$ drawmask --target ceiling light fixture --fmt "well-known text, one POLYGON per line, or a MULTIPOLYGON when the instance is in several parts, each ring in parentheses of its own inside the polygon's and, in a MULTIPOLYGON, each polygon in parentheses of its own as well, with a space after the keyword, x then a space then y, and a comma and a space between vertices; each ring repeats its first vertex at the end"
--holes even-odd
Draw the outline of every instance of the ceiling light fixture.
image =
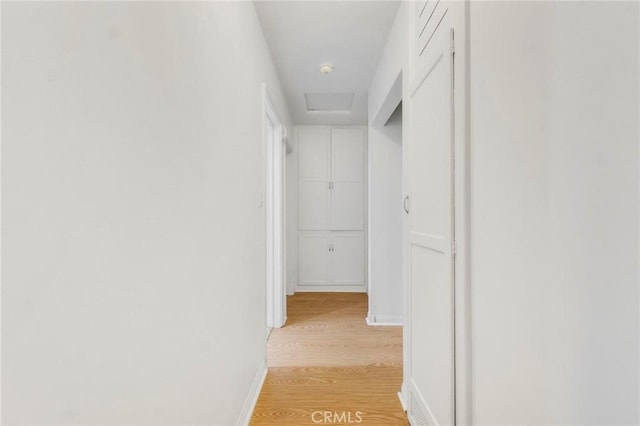
POLYGON ((323 74, 328 74, 334 71, 334 67, 328 64, 325 64, 320 67, 320 72, 323 74))

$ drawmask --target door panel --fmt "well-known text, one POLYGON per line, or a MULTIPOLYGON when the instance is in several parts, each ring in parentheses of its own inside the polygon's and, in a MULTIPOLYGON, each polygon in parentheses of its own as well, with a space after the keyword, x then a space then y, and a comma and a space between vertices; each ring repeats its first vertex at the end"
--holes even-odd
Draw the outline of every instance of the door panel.
POLYGON ((330 129, 324 128, 300 128, 298 132, 299 166, 299 180, 314 180, 329 181, 330 175, 330 153, 331 133, 330 129))
POLYGON ((333 233, 332 239, 333 249, 331 253, 331 276, 333 284, 344 285, 357 285, 364 284, 364 242, 362 234, 349 234, 333 233))
POLYGON ((299 267, 299 283, 301 286, 308 285, 324 285, 328 284, 330 280, 329 273, 330 268, 329 259, 330 254, 329 249, 330 238, 328 234, 314 234, 312 235, 300 235, 299 240, 299 257, 298 261, 299 267))
POLYGON ((298 220, 300 230, 328 230, 330 226, 329 219, 329 182, 325 181, 301 181, 299 184, 299 190, 298 197, 299 201, 298 220))
POLYGON ((361 129, 332 129, 331 153, 332 159, 332 180, 336 182, 362 182, 364 179, 364 131, 361 129))
POLYGON ((364 227, 364 199, 363 184, 360 182, 334 182, 331 192, 331 203, 332 207, 331 212, 331 228, 334 230, 362 230, 364 227))
POLYGON ((439 425, 453 425, 453 358, 452 313, 450 303, 450 286, 446 285, 447 281, 447 272, 442 266, 442 252, 436 251, 413 245, 411 255, 411 276, 414 280, 414 288, 412 302, 413 324, 411 328, 413 351, 413 380, 439 425))
POLYGON ((419 401, 427 407, 411 407, 411 411, 419 408, 419 413, 430 413, 435 424, 451 426, 454 422, 454 363, 453 292, 454 288, 452 243, 453 237, 453 175, 452 56, 450 48, 449 29, 440 27, 429 45, 429 49, 424 59, 428 66, 424 78, 416 85, 411 96, 410 152, 408 162, 408 179, 410 199, 409 230, 409 288, 410 296, 409 323, 411 338, 411 346, 409 350, 411 382, 419 401))

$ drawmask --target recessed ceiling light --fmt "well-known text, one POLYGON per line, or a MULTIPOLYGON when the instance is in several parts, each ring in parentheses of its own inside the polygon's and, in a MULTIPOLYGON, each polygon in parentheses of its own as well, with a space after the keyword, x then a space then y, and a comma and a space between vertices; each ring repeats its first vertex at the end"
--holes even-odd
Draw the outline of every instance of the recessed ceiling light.
POLYGON ((334 67, 328 64, 325 64, 320 67, 320 72, 323 74, 328 74, 332 72, 333 72, 334 67))

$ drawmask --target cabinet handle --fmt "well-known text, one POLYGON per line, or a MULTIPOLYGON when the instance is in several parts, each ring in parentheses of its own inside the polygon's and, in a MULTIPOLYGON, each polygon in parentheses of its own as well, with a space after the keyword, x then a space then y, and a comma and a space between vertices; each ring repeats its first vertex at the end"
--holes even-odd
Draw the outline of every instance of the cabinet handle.
POLYGON ((406 213, 409 214, 409 205, 408 207, 409 199, 409 195, 407 195, 404 199, 403 206, 406 213))

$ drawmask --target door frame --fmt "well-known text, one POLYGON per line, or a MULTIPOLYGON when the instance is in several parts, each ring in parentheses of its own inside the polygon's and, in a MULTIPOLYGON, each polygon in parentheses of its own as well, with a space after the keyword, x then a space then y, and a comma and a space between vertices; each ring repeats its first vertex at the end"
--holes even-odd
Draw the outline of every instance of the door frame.
MULTIPOLYGON (((373 326, 404 326, 405 312, 405 299, 406 285, 404 281, 405 268, 404 264, 406 255, 404 252, 405 248, 405 214, 399 210, 402 215, 401 231, 402 235, 402 258, 401 275, 399 279, 401 284, 400 288, 402 304, 402 314, 400 318, 388 316, 381 321, 376 321, 372 299, 371 295, 376 292, 375 283, 368 281, 367 291, 369 295, 368 301, 367 324, 373 326)), ((370 124, 371 129, 383 129, 396 109, 403 101, 403 93, 404 69, 400 68, 391 85, 385 94, 382 103, 370 124)), ((371 198, 372 190, 369 184, 373 168, 372 163, 371 151, 367 148, 367 216, 367 223, 371 223, 371 198)), ((371 277, 371 234, 373 229, 367 227, 366 239, 367 247, 367 276, 371 277)), ((405 161, 404 154, 402 154, 401 163, 401 194, 405 194, 405 161)), ((403 153, 404 152, 406 139, 404 123, 405 119, 403 110, 402 123, 402 136, 401 140, 403 153)), ((400 398, 404 406, 401 393, 398 393, 400 398)))
POLYGON ((286 295, 285 274, 286 268, 285 245, 285 159, 286 151, 284 135, 284 126, 271 100, 265 85, 263 85, 263 140, 265 188, 264 204, 265 208, 265 226, 266 260, 265 270, 266 282, 266 314, 267 336, 272 328, 282 327, 286 321, 286 295))

